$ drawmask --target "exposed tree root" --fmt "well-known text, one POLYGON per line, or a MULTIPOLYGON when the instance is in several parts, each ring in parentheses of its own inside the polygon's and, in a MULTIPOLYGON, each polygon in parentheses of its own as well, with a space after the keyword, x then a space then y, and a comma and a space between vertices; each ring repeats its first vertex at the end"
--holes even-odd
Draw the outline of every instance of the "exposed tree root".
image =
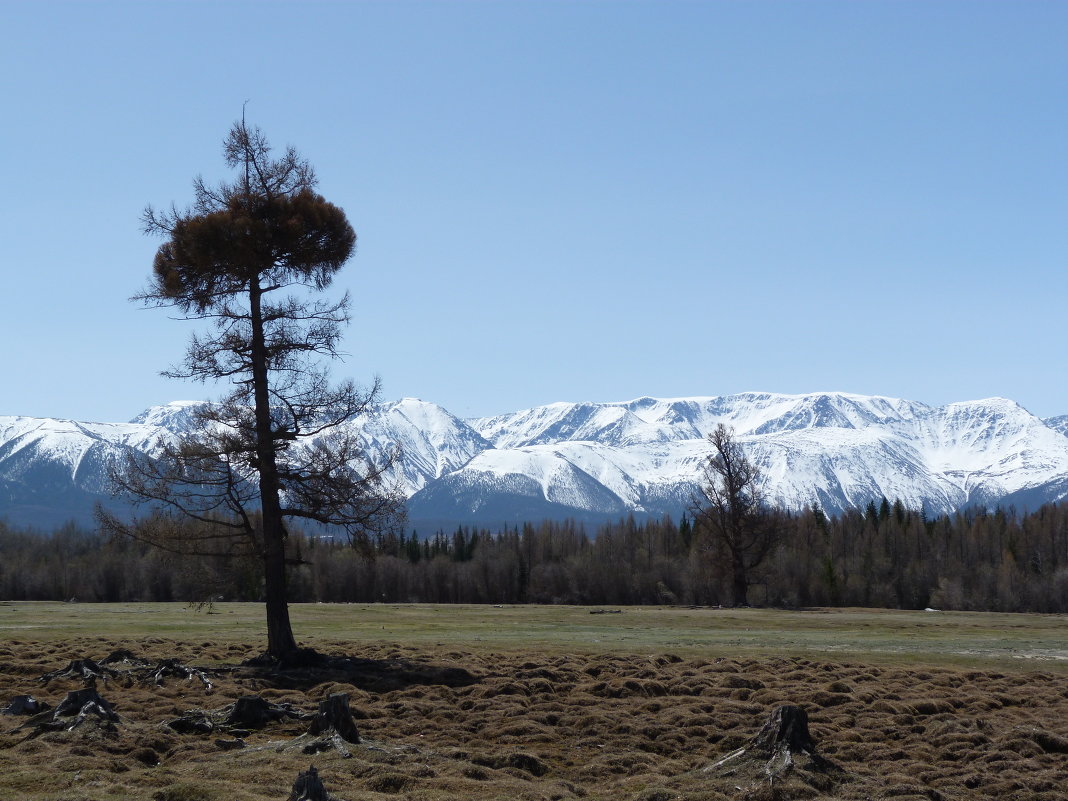
POLYGON ((151 681, 157 686, 163 685, 165 677, 174 677, 189 680, 196 678, 201 682, 205 689, 210 692, 214 687, 205 671, 184 665, 174 658, 169 658, 160 661, 147 672, 141 672, 140 677, 143 682, 151 677, 151 681))
POLYGON ((111 734, 115 733, 120 719, 106 700, 91 686, 79 690, 68 692, 66 697, 55 709, 42 712, 25 721, 18 729, 30 729, 28 740, 49 732, 62 731, 72 731, 88 723, 93 723, 98 730, 111 734))
POLYGON ((102 679, 106 682, 110 678, 117 678, 121 673, 106 666, 101 665, 91 659, 76 659, 70 661, 68 665, 64 668, 44 674, 38 680, 47 685, 54 680, 62 678, 70 678, 77 679, 87 682, 94 682, 98 679, 102 679))
POLYGON ((273 704, 258 695, 243 696, 233 703, 212 711, 196 709, 188 711, 178 718, 165 722, 167 727, 180 734, 209 734, 219 729, 228 729, 237 738, 247 735, 249 729, 261 729, 274 722, 288 718, 300 720, 311 717, 288 704, 273 704))
POLYGON ((98 662, 87 658, 73 660, 64 668, 44 674, 38 680, 46 685, 56 679, 78 679, 91 686, 99 679, 106 684, 108 680, 138 681, 162 686, 166 678, 171 677, 189 680, 198 679, 209 693, 214 688, 207 671, 183 665, 177 658, 162 659, 154 663, 138 657, 128 650, 117 650, 98 662), (125 665, 122 669, 112 666, 125 665))

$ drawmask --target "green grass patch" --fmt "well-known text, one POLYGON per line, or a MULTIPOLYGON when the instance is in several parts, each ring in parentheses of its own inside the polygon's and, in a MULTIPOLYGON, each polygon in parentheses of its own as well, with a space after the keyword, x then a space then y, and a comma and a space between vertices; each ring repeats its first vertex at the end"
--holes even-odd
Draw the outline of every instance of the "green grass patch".
MULTIPOLYGON (((1068 672, 1068 615, 1053 615, 848 609, 793 610, 623 607, 618 614, 592 614, 590 607, 540 606, 333 604, 293 604, 291 614, 296 637, 304 644, 325 648, 362 643, 484 651, 536 650, 563 653, 670 653, 717 656, 809 655, 838 660, 861 660, 889 664, 940 664, 1068 672)), ((264 608, 256 603, 223 603, 199 612, 182 603, 96 604, 41 602, 0 602, 0 640, 63 640, 89 636, 116 639, 155 636, 182 641, 255 642, 263 640, 264 608)))

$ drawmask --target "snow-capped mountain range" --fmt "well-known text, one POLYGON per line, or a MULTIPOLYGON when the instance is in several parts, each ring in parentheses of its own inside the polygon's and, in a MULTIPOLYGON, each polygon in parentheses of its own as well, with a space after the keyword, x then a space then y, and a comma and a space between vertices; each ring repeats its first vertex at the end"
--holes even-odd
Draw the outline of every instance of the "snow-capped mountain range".
MULTIPOLYGON (((789 395, 753 392, 727 396, 668 399, 643 398, 619 403, 556 403, 493 417, 461 420, 436 404, 408 398, 380 405, 371 414, 352 423, 372 455, 400 446, 403 456, 392 477, 408 497, 411 523, 424 527, 466 522, 490 525, 572 516, 590 520, 636 515, 680 514, 694 493, 708 450, 707 436, 720 422, 729 426, 763 474, 766 496, 775 503, 796 509, 815 502, 831 513, 885 497, 934 514, 976 505, 1014 504, 1023 509, 1068 496, 1068 416, 1040 420, 1011 400, 996 398, 932 407, 915 401, 840 393, 789 395)), ((93 502, 106 496, 106 464, 128 448, 150 451, 159 438, 180 435, 189 425, 198 402, 176 402, 148 409, 128 424, 90 423, 27 417, 0 417, 0 519, 47 528, 69 519, 88 522, 93 502)))

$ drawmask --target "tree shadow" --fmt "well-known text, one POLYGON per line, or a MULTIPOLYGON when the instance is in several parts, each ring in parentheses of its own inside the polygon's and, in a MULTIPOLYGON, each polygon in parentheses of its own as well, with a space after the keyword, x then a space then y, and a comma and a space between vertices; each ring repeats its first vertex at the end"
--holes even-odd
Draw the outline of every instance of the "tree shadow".
POLYGON ((413 686, 436 685, 450 687, 465 687, 480 682, 482 678, 461 667, 434 664, 399 658, 370 659, 339 655, 323 654, 310 649, 301 650, 278 661, 265 655, 253 658, 229 670, 235 679, 253 679, 273 688, 306 691, 316 686, 331 682, 348 684, 365 691, 379 693, 406 689, 413 686))

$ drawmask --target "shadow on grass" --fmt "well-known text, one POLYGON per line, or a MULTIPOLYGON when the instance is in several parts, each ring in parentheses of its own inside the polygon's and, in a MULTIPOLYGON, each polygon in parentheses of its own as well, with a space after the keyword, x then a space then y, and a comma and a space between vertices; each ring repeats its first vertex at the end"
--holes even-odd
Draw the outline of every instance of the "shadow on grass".
POLYGON ((368 692, 382 693, 425 685, 440 685, 454 688, 470 686, 481 681, 480 677, 461 667, 429 664, 401 658, 371 659, 325 654, 309 649, 300 649, 292 655, 280 660, 264 655, 253 658, 229 670, 234 677, 255 679, 274 688, 305 691, 328 682, 346 683, 368 692))

